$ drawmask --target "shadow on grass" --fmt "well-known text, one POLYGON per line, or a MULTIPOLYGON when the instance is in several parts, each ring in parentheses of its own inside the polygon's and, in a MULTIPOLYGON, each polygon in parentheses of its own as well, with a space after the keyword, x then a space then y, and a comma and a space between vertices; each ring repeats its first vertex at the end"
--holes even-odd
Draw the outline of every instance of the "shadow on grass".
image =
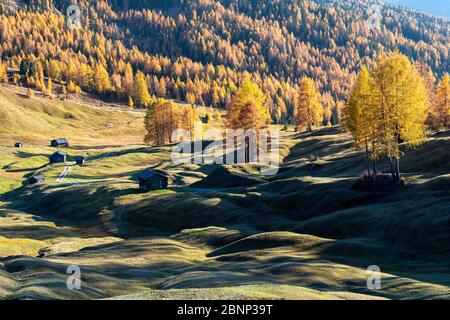
POLYGON ((47 186, 35 186, 31 188, 21 188, 0 196, 1 201, 7 201, 6 208, 22 211, 31 214, 47 217, 51 220, 57 219, 61 225, 70 226, 75 226, 85 224, 97 224, 104 228, 109 229, 105 225, 111 224, 110 228, 114 228, 114 223, 107 223, 114 220, 113 208, 115 207, 115 200, 120 197, 139 193, 139 190, 133 188, 120 190, 104 186, 90 184, 74 186, 69 185, 47 186))
POLYGON ((11 173, 16 173, 27 172, 40 170, 47 167, 50 164, 44 164, 46 165, 39 166, 39 167, 23 169, 15 169, 9 170, 4 167, 5 171, 11 173))
POLYGON ((18 157, 23 158, 39 157, 39 156, 46 157, 48 158, 50 154, 34 153, 27 152, 23 151, 19 151, 14 154, 18 156, 18 157))
POLYGON ((96 150, 101 150, 109 148, 119 148, 124 146, 122 145, 94 145, 90 146, 74 145, 76 146, 71 146, 70 149, 77 150, 77 151, 96 150))

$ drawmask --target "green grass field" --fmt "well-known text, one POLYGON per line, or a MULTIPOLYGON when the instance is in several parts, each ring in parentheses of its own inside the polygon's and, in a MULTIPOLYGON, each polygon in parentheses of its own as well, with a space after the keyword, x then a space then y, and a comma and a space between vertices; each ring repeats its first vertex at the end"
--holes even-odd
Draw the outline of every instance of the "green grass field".
POLYGON ((65 101, 36 98, 27 99, 4 89, 0 89, 0 206, 0 298, 101 299, 370 299, 450 299, 450 135, 435 135, 416 150, 407 152, 401 164, 409 186, 386 194, 373 194, 351 190, 352 185, 364 169, 363 154, 354 150, 350 137, 336 128, 323 128, 311 134, 298 134, 292 131, 283 131, 280 149, 283 163, 278 174, 270 177, 258 176, 252 166, 228 166, 174 165, 170 159, 171 146, 154 147, 143 145, 143 114, 96 109, 65 101), (165 169, 175 177, 175 184, 167 191, 139 193, 136 176, 147 168, 165 169), (68 150, 70 171, 63 181, 58 181, 65 165, 48 165, 47 157, 56 150, 48 146, 50 139, 66 136, 72 144, 68 150), (67 290, 67 266, 76 264, 82 269, 82 290, 67 290), (382 272, 382 289, 367 290, 367 266, 378 265, 382 272), (44 184, 27 186, 26 179, 37 172, 46 176, 44 184), (70 160, 76 155, 86 155, 89 161, 82 168, 70 160), (25 143, 23 150, 11 147, 17 140, 25 143), (312 155, 320 158, 313 167, 308 160, 312 155))

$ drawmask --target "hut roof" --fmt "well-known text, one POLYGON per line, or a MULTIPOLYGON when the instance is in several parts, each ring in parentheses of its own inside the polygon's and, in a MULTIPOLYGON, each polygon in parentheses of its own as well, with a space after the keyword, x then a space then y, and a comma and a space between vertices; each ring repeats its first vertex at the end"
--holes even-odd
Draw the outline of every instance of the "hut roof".
POLYGON ((160 176, 168 178, 170 178, 170 176, 167 172, 160 170, 147 170, 139 174, 138 178, 141 179, 145 180, 153 178, 155 176, 160 176))
POLYGON ((52 155, 54 156, 58 155, 62 156, 66 156, 66 153, 61 151, 57 151, 52 155))
POLYGON ((65 138, 60 138, 52 140, 52 142, 55 142, 59 144, 64 144, 68 143, 68 140, 65 138))

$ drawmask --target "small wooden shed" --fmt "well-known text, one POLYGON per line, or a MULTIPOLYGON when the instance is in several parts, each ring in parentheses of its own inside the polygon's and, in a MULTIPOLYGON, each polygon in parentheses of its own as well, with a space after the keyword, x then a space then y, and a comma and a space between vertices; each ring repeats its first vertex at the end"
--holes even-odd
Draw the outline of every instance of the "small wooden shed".
POLYGON ((147 192, 157 190, 167 189, 172 180, 170 175, 166 172, 161 170, 148 170, 143 172, 138 176, 139 182, 139 187, 142 191, 147 192))
POLYGON ((66 162, 67 158, 67 154, 61 151, 57 151, 49 157, 50 163, 62 163, 66 162))
POLYGON ((77 165, 83 166, 84 165, 86 161, 86 157, 81 156, 77 156, 75 159, 77 165))
POLYGON ((204 124, 208 124, 209 122, 209 116, 207 113, 205 116, 201 116, 199 117, 200 121, 204 124))
POLYGON ((23 144, 19 142, 18 142, 16 143, 15 144, 15 148, 22 148, 23 146, 23 144))
POLYGON ((69 147, 69 143, 67 139, 63 138, 58 138, 60 139, 55 139, 51 141, 51 146, 54 147, 69 147))
POLYGON ((29 177, 29 184, 31 185, 43 182, 45 179, 46 178, 42 175, 38 175, 34 176, 33 175, 30 179, 29 177))

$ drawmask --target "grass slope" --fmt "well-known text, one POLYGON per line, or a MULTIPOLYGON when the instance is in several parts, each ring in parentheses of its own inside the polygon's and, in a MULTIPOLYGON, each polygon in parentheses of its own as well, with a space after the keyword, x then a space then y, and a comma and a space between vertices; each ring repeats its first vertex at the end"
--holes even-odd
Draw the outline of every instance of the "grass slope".
POLYGON ((29 99, 25 98, 21 93, 5 88, 0 88, 0 124, 0 143, 13 146, 15 141, 19 141, 28 144, 48 145, 53 138, 65 137, 80 148, 86 145, 124 145, 132 143, 141 143, 143 131, 143 114, 132 112, 117 112, 84 106, 65 100, 36 97, 29 99))
MULTIPOLYGON (((283 131, 280 149, 284 161, 277 176, 259 177, 252 166, 226 166, 174 165, 170 160, 171 146, 154 147, 141 145, 142 123, 137 114, 97 110, 57 101, 29 100, 16 95, 9 99, 1 89, 0 96, 17 109, 6 107, 7 113, 21 112, 25 119, 43 119, 46 127, 26 127, 31 144, 22 149, 0 147, 0 174, 4 193, 0 198, 0 297, 6 299, 37 298, 200 299, 208 298, 277 299, 366 299, 370 298, 407 299, 450 299, 450 215, 449 134, 436 135, 416 150, 407 152, 402 163, 409 186, 386 195, 351 191, 352 184, 363 169, 363 154, 354 150, 349 136, 334 128, 326 128, 308 135, 283 131), (81 154, 89 156, 87 164, 81 168, 70 161, 65 165, 71 169, 64 181, 56 180, 66 167, 62 165, 44 166, 46 157, 54 150, 46 146, 46 136, 61 124, 74 145, 67 150, 70 156, 81 154), (175 177, 175 183, 170 190, 146 193, 138 192, 136 180, 138 173, 149 168, 165 169, 175 177), (82 291, 71 291, 66 289, 67 267, 73 264, 80 265, 82 272, 82 291), (382 290, 368 291, 366 267, 377 264, 382 270, 382 290), (110 135, 98 132, 93 128, 107 118, 118 119, 110 135), (43 173, 47 179, 42 185, 26 186, 25 177, 35 173, 43 173), (64 120, 60 109, 72 112, 76 117, 64 120), (320 159, 314 164, 310 164, 311 155, 320 159), (78 128, 80 133, 71 133, 70 126, 78 128), (136 127, 128 126, 129 121, 136 121, 136 127)), ((2 141, 10 144, 20 136, 22 123, 12 121, 13 116, 7 116, 9 129, 3 129, 2 141)))

